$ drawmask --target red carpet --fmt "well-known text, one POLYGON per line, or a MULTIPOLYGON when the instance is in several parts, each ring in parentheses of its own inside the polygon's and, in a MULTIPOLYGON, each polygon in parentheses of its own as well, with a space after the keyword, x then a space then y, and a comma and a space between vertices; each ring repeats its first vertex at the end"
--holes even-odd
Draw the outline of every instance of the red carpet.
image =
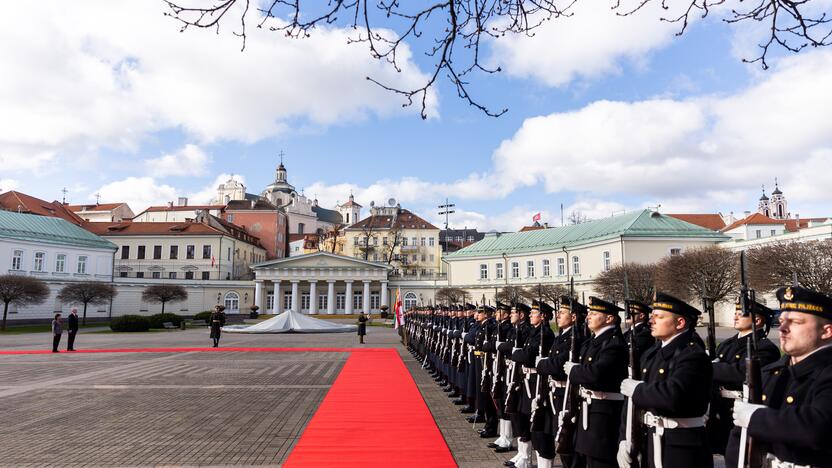
POLYGON ((298 467, 453 467, 457 466, 445 441, 412 378, 395 350, 388 349, 383 353, 351 353, 339 376, 310 422, 284 465, 289 468, 298 467))
MULTIPOLYGON (((352 352, 364 353, 383 352, 389 352, 390 348, 282 348, 260 347, 229 347, 223 348, 203 347, 193 347, 189 348, 123 348, 101 349, 86 349, 78 350, 73 352, 61 351, 61 353, 73 354, 74 353, 164 353, 187 352, 352 352)), ((0 350, 0 355, 52 354, 51 350, 47 349, 37 349, 33 350, 0 350)))

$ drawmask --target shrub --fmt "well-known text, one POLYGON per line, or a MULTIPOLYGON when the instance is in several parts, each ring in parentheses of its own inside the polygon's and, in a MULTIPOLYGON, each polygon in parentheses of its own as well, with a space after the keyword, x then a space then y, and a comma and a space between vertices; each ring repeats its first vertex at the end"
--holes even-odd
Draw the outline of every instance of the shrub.
POLYGON ((136 315, 125 315, 121 316, 115 317, 110 321, 110 327, 113 331, 120 332, 144 332, 149 330, 150 326, 150 322, 147 317, 136 315))
POLYGON ((169 322, 173 324, 174 326, 179 327, 183 319, 183 317, 176 314, 168 313, 160 314, 155 314, 148 317, 150 328, 164 328, 163 323, 169 322))
POLYGON ((210 311, 205 311, 197 313, 194 317, 193 320, 204 320, 205 322, 209 322, 213 313, 213 311, 208 310, 210 311))

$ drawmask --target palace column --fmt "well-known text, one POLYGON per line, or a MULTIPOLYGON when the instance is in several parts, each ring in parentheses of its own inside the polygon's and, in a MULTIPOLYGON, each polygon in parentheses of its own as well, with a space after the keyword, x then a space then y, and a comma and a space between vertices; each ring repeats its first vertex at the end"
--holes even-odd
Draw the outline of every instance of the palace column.
POLYGON ((346 280, 345 304, 345 314, 353 314, 353 284, 351 280, 346 280))
POLYGON ((274 284, 275 285, 273 294, 274 300, 273 309, 275 314, 279 314, 283 312, 283 301, 281 287, 281 281, 275 281, 274 284))
POLYGON ((262 311, 263 307, 263 294, 264 290, 263 285, 263 280, 259 280, 255 282, 254 305, 258 306, 262 311))
POLYGON ((328 285, 327 313, 330 314, 335 314, 335 280, 327 280, 328 285))
POLYGON ((317 303, 317 281, 313 279, 309 283, 310 287, 309 291, 310 297, 310 301, 309 314, 317 314, 318 310, 317 309, 318 304, 317 303))
POLYGON ((380 305, 389 307, 388 300, 388 282, 386 281, 382 281, 381 284, 381 292, 380 305))
POLYGON ((291 310, 294 312, 299 312, 299 280, 291 280, 292 287, 291 306, 291 310))
POLYGON ((370 286, 371 280, 363 280, 363 297, 362 295, 363 303, 363 311, 366 315, 370 313, 370 286))

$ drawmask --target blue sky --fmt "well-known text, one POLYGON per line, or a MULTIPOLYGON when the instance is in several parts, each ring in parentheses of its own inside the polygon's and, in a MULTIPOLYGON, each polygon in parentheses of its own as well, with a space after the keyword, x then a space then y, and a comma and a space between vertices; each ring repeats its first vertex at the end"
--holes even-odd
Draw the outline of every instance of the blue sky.
POLYGON ((408 84, 421 83, 431 64, 418 54, 406 60, 401 74, 371 59, 361 45, 346 46, 344 30, 321 31, 310 40, 294 41, 263 31, 251 32, 245 53, 231 30, 177 33, 176 25, 161 15, 162 3, 132 1, 113 12, 101 1, 20 6, 0 21, 0 70, 18 70, 0 80, 0 190, 14 189, 52 200, 67 186, 70 203, 91 203, 99 192, 104 202, 127 201, 135 211, 182 196, 205 203, 218 182, 235 173, 255 194, 271 181, 280 150, 284 152, 291 183, 328 207, 352 193, 365 206, 392 198, 438 224, 435 206, 448 197, 458 206, 451 227, 511 230, 529 223, 533 213, 542 212, 544 222, 560 223, 559 205, 595 218, 660 204, 663 212, 738 212, 755 209, 761 183, 771 187, 778 176, 792 212, 805 216, 830 215, 826 190, 832 180, 832 122, 827 116, 832 94, 823 84, 832 81, 832 55, 822 50, 774 58, 771 71, 741 63, 761 36, 751 27, 730 27, 715 18, 695 22, 683 37, 674 37, 678 27, 659 22, 653 10, 628 19, 597 15, 609 7, 584 1, 574 17, 552 21, 536 37, 503 39, 486 50, 488 59, 503 66, 502 74, 477 77, 471 87, 479 101, 495 109, 507 106, 510 112, 499 118, 489 118, 458 99, 445 80, 435 90, 428 120, 419 119, 417 108, 401 109, 401 98, 378 89, 362 78, 367 75, 408 84))

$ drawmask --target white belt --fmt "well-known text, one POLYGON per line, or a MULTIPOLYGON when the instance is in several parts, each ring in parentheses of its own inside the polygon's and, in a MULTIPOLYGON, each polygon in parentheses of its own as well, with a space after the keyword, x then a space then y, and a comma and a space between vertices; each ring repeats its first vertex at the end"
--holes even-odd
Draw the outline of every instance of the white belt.
POLYGON ((588 430, 589 420, 589 407, 593 399, 600 400, 623 401, 624 397, 621 393, 594 391, 581 386, 579 389, 579 395, 583 398, 582 407, 582 424, 584 430, 588 430))
POLYGON ((719 391, 719 395, 723 398, 737 400, 742 399, 744 396, 742 391, 736 390, 730 390, 720 387, 719 391))
POLYGON ((522 372, 527 375, 536 374, 537 372, 535 368, 528 368, 524 366, 522 366, 522 372))
POLYGON ((768 453, 766 456, 766 462, 769 462, 764 466, 769 466, 772 468, 811 468, 811 465, 799 465, 792 462, 781 461, 781 460, 772 454, 768 453))
POLYGON ((662 457, 662 438, 665 429, 689 428, 704 427, 706 422, 706 416, 687 418, 671 418, 655 415, 650 412, 646 412, 644 416, 644 424, 655 429, 653 433, 653 442, 654 464, 654 468, 663 468, 662 457))
POLYGON ((567 381, 550 380, 552 379, 549 380, 550 387, 554 389, 559 388, 566 388, 567 381))

